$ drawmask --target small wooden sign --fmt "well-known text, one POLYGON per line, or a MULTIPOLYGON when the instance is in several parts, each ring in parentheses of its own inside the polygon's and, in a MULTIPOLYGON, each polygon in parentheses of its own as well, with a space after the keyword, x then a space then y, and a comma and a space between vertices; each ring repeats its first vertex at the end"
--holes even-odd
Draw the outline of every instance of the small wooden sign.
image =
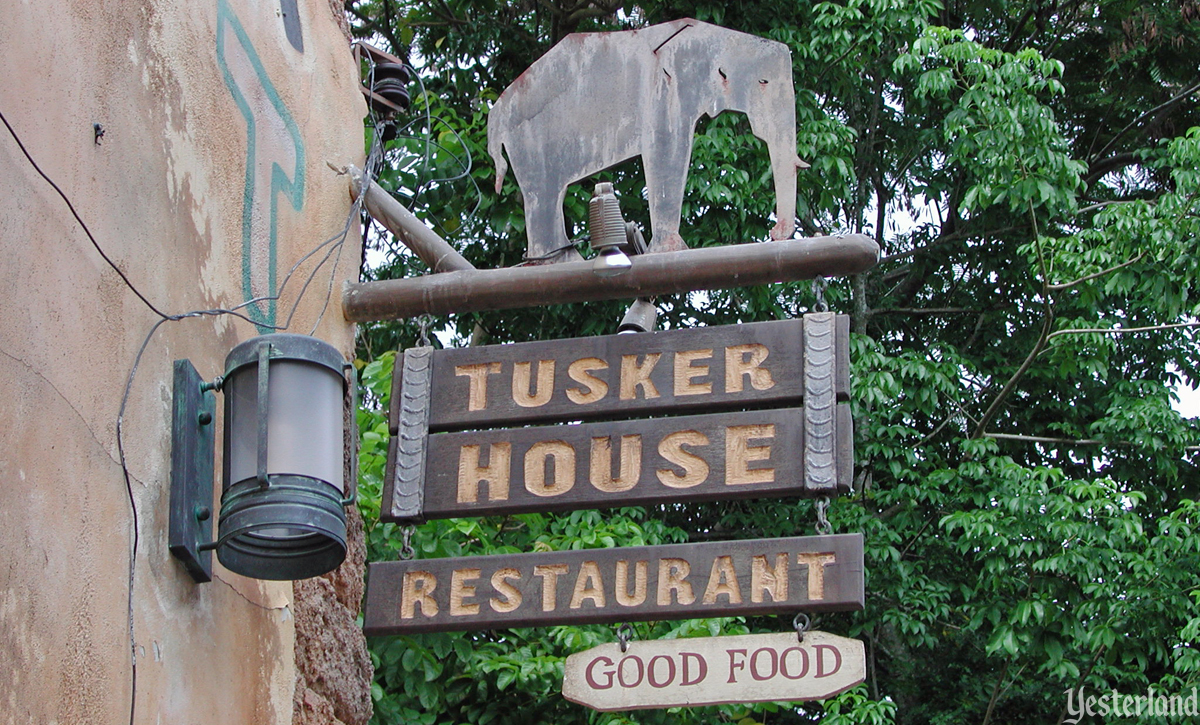
MULTIPOLYGON (((805 494, 805 458, 803 409, 791 408, 642 420, 436 434, 429 436, 424 492, 424 515, 427 519, 643 505, 656 503, 805 494)), ((839 492, 850 490, 852 471, 852 422, 848 404, 839 404, 836 411, 836 454, 828 462, 839 492)))
POLYGON ((637 547, 370 563, 363 629, 369 635, 729 616, 804 611, 861 610, 864 600, 862 534, 835 535, 637 547))
POLYGON ((623 654, 618 643, 604 644, 566 658, 562 691, 566 699, 602 711, 778 701, 823 700, 865 681, 865 651, 861 641, 815 631, 806 633, 801 644, 794 632, 705 638, 630 642, 623 654))
MULTIPOLYGON (((805 327, 801 318, 761 323, 441 350, 433 351, 429 394, 436 403, 429 411, 429 431, 441 431, 549 421, 574 421, 691 411, 710 411, 797 402, 805 397, 805 327)), ((827 383, 841 401, 849 397, 848 318, 840 315, 827 331, 831 378, 827 383)))

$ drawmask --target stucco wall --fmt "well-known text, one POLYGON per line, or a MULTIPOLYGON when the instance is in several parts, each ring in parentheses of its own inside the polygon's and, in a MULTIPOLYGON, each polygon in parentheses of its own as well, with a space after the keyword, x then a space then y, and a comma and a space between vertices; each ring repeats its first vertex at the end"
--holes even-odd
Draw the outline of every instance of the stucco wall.
MULTIPOLYGON (((62 200, 23 155, 7 130, 0 128, 0 410, 0 723, 121 723, 129 720, 136 657, 136 723, 291 723, 294 711, 296 627, 292 584, 247 580, 217 566, 214 582, 196 585, 167 551, 172 360, 188 357, 207 380, 219 374, 228 349, 257 332, 255 326, 227 315, 165 322, 149 340, 130 385, 122 429, 129 489, 118 451, 117 418, 135 357, 159 318, 99 255, 62 200)), ((298 258, 343 228, 350 208, 346 182, 325 166, 361 162, 363 105, 349 46, 327 0, 298 0, 302 51, 286 35, 280 0, 144 0, 6 0, 0 8, 0 109, 37 163, 62 188, 105 252, 146 299, 167 315, 230 306, 277 289, 298 258), (102 124, 104 137, 95 143, 93 123, 102 124)), ((351 354, 353 332, 339 310, 341 281, 355 277, 360 256, 355 221, 342 248, 329 257, 301 300, 288 331, 316 334, 351 354)), ((282 324, 321 251, 289 283, 278 304, 253 306, 254 320, 282 324)))

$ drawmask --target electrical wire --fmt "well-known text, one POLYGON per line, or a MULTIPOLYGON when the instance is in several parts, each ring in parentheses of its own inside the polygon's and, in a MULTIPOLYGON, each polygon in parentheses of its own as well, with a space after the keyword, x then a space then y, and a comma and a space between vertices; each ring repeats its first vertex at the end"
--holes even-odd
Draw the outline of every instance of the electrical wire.
POLYGON ((566 244, 558 247, 543 255, 530 257, 526 254, 522 256, 522 263, 515 266, 525 266, 531 263, 546 261, 557 257, 563 252, 568 249, 577 248, 584 243, 590 241, 590 235, 586 234, 571 241, 566 244))
POLYGON ((127 615, 131 662, 131 688, 129 714, 130 725, 134 723, 136 710, 137 662, 134 598, 137 554, 140 542, 140 521, 124 444, 124 418, 135 377, 144 354, 154 335, 164 323, 199 317, 229 315, 263 328, 278 330, 288 330, 312 280, 333 254, 337 250, 324 302, 313 328, 314 333, 328 307, 342 250, 353 221, 360 214, 367 185, 379 169, 378 135, 374 138, 365 167, 363 187, 352 205, 342 229, 300 257, 288 271, 275 294, 252 298, 232 307, 195 310, 177 314, 167 314, 154 305, 132 282, 126 274, 105 252, 66 194, 51 177, 41 169, 5 116, 0 111, 0 120, 32 167, 54 190, 63 201, 97 252, 109 267, 115 271, 128 289, 151 311, 158 317, 142 341, 129 372, 116 419, 116 439, 120 464, 131 514, 131 545, 129 549, 127 615), (253 304, 281 299, 290 281, 302 264, 326 247, 329 247, 321 261, 310 271, 282 325, 266 324, 252 319, 238 311, 253 304))
MULTIPOLYGON (((419 180, 408 199, 408 205, 415 212, 420 205, 422 195, 441 184, 468 179, 473 189, 474 205, 464 216, 468 218, 474 218, 483 202, 483 194, 472 174, 474 162, 469 148, 465 140, 456 128, 444 119, 432 113, 428 91, 419 73, 409 64, 413 77, 419 85, 424 114, 396 128, 395 138, 421 142, 424 148, 419 157, 420 163, 416 176, 419 180), (452 163, 462 170, 452 175, 427 178, 433 158, 433 149, 442 151, 449 155, 452 163), (435 124, 441 124, 456 138, 462 150, 460 154, 432 139, 435 124), (424 121, 423 133, 418 135, 404 133, 420 121, 424 121)), ((375 109, 371 107, 369 116, 377 140, 379 128, 389 122, 381 122, 375 113, 375 109)), ((368 71, 368 87, 373 87, 376 64, 371 59, 368 71)), ((435 219, 429 220, 445 235, 446 231, 443 225, 435 219)), ((387 153, 386 149, 381 158, 381 164, 387 153)))
POLYGON ((46 174, 36 162, 26 148, 18 135, 1 111, 0 119, 26 158, 34 169, 54 190, 62 199, 96 250, 107 264, 114 270, 141 301, 152 311, 161 317, 169 317, 150 302, 131 282, 122 270, 105 253, 86 224, 79 215, 71 201, 58 185, 46 174))

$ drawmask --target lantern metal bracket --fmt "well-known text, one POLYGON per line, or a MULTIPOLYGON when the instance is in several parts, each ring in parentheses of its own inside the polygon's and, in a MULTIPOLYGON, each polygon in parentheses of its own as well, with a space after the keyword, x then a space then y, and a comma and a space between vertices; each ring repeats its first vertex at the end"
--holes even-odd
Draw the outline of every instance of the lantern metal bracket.
POLYGON ((174 382, 169 529, 169 550, 183 565, 196 582, 209 582, 212 578, 213 505, 215 404, 214 384, 205 383, 188 359, 174 361, 174 382))

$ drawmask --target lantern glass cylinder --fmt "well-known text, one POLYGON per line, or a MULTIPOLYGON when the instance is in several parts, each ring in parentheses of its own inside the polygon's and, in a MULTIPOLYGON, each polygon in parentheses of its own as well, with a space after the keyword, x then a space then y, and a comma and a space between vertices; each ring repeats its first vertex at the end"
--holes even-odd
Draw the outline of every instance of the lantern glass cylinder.
POLYGON ((295 580, 320 575, 337 567, 345 557, 344 470, 344 360, 335 347, 313 337, 288 334, 268 334, 247 341, 234 348, 226 359, 224 484, 218 531, 217 557, 229 570, 259 579, 295 580), (260 373, 265 371, 265 385, 260 387, 260 373))

